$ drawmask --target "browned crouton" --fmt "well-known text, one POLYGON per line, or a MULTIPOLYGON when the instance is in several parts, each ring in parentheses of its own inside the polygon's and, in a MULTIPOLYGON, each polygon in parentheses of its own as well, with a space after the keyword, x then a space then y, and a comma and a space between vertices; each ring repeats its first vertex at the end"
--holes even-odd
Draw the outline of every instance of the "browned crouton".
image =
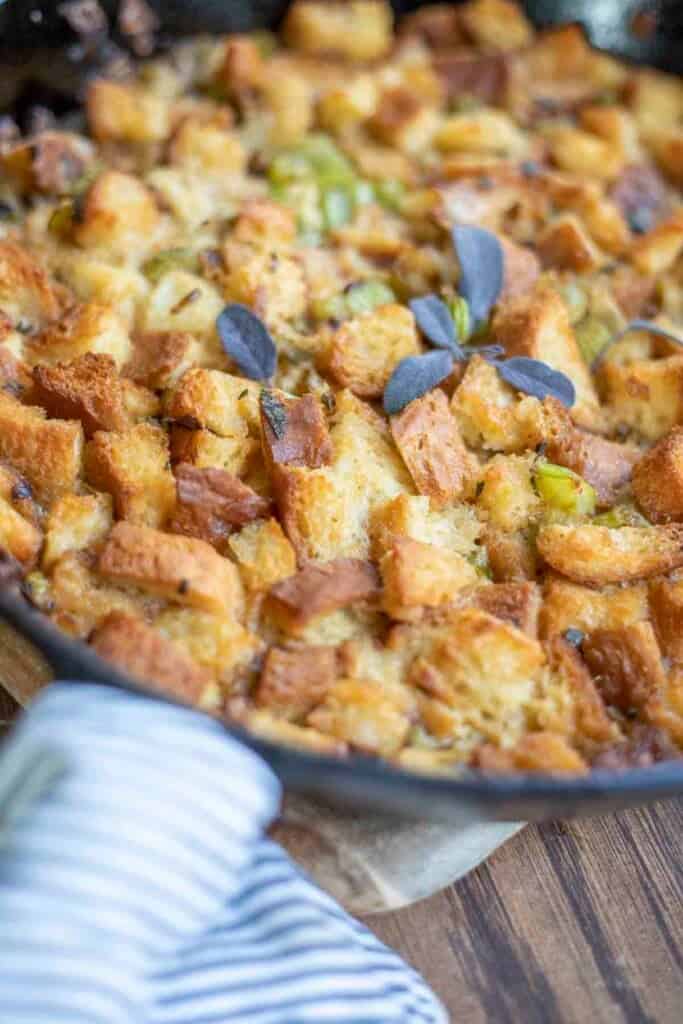
POLYGON ((538 619, 541 606, 541 596, 539 587, 533 582, 526 581, 518 583, 497 583, 478 587, 472 598, 472 604, 501 620, 508 622, 535 639, 538 634, 538 619))
POLYGON ((663 273, 672 267, 683 249, 683 214, 678 212, 655 227, 644 235, 634 241, 630 251, 630 259, 639 271, 645 275, 654 275, 663 273))
POLYGON ((308 303, 307 285, 300 262, 288 253, 277 251, 275 247, 267 248, 244 245, 228 236, 223 249, 224 258, 228 271, 225 277, 223 290, 226 298, 249 306, 271 329, 276 331, 289 321, 304 314, 308 303))
POLYGON ((683 580, 670 580, 663 579, 651 581, 649 587, 649 598, 652 620, 662 650, 665 656, 675 661, 683 661, 683 580))
POLYGON ((166 138, 170 129, 169 104, 150 90, 141 89, 133 84, 95 77, 88 85, 86 100, 88 121, 93 137, 100 142, 111 140, 128 143, 160 142, 166 138))
POLYGON ((132 424, 124 402, 124 387, 113 360, 109 355, 88 353, 69 363, 62 363, 52 367, 37 364, 33 372, 34 386, 32 397, 36 404, 41 405, 52 418, 80 420, 87 438, 99 430, 123 430, 132 424))
POLYGON ((584 775, 588 773, 589 766, 580 754, 574 750, 563 736, 549 732, 540 732, 527 734, 511 748, 503 748, 488 744, 482 745, 475 750, 471 763, 473 767, 486 774, 545 773, 552 775, 584 775))
POLYGON ((232 35, 227 38, 225 46, 223 60, 215 75, 216 83, 243 108, 253 100, 262 86, 266 72, 266 66, 256 40, 245 35, 232 35))
POLYGON ((634 467, 632 481, 633 491, 639 505, 650 520, 659 523, 683 520, 683 427, 675 427, 642 457, 634 467))
POLYGON ((323 702, 307 717, 307 723, 320 730, 350 744, 357 749, 384 756, 392 756, 403 746, 411 725, 411 712, 410 699, 403 690, 394 691, 373 681, 342 678, 335 681, 329 689, 323 702))
POLYGON ((571 411, 572 416, 580 425, 595 429, 602 425, 602 415, 592 378, 578 347, 569 322, 567 309, 560 295, 552 288, 539 285, 534 291, 505 304, 500 309, 494 320, 494 337, 504 345, 508 356, 521 355, 541 360, 571 378, 576 390, 576 402, 571 411))
POLYGON ((258 400, 261 388, 259 384, 221 371, 194 368, 187 371, 167 397, 166 412, 169 417, 186 427, 195 428, 200 427, 205 428, 222 437, 246 438, 250 432, 258 436, 259 424, 259 411, 258 400))
POLYGON ((134 336, 132 354, 123 371, 131 379, 152 389, 159 390, 173 385, 197 360, 200 345, 191 333, 178 331, 160 331, 158 332, 140 332, 134 336))
POLYGON ((336 647, 307 645, 299 647, 271 647, 265 658, 261 675, 255 694, 256 704, 294 721, 301 720, 317 705, 323 700, 338 675, 336 647))
POLYGON ((45 131, 12 147, 3 154, 2 165, 7 175, 22 193, 37 193, 60 196, 71 191, 74 185, 84 176, 93 159, 93 148, 91 143, 81 136, 69 132, 45 131))
POLYGON ((504 255, 504 272, 503 287, 498 299, 499 303, 504 303, 519 296, 526 294, 533 289, 541 273, 541 266, 537 255, 532 249, 515 243, 503 236, 499 236, 499 241, 502 247, 504 255))
POLYGON ((329 562, 309 565, 294 575, 274 585, 269 592, 268 603, 272 616, 280 627, 291 633, 298 633, 313 619, 357 602, 369 600, 378 597, 380 584, 378 573, 371 563, 359 559, 341 558, 329 562))
POLYGON ((86 447, 85 456, 86 475, 92 485, 113 495, 116 517, 155 527, 165 522, 175 502, 175 484, 169 463, 168 440, 165 432, 161 427, 148 423, 142 423, 119 433, 98 431, 86 447))
POLYGON ((5 345, 0 344, 0 390, 16 397, 20 397, 29 391, 32 385, 32 376, 29 367, 15 356, 5 345))
POLYGON ((42 569, 47 572, 68 552, 86 549, 102 541, 111 528, 112 522, 112 502, 109 494, 67 494, 57 499, 51 506, 46 526, 45 545, 42 558, 42 569))
POLYGON ((538 551, 546 562, 559 572, 577 582, 595 586, 646 578, 667 572, 683 564, 683 527, 676 525, 653 527, 626 527, 615 529, 591 525, 574 526, 557 524, 541 527, 537 539, 538 551))
POLYGON ((471 0, 464 5, 460 14, 460 21, 467 36, 476 44, 487 50, 511 51, 525 47, 532 42, 534 35, 533 26, 519 6, 509 0, 471 0))
POLYGON ((111 611, 122 611, 137 617, 146 618, 156 599, 142 594, 132 587, 122 586, 102 578, 93 569, 93 558, 89 552, 69 551, 57 561, 50 576, 50 596, 54 604, 53 620, 71 635, 85 638, 111 611))
POLYGON ((567 724, 569 737, 581 748, 597 743, 606 743, 615 738, 616 728, 609 716, 599 692, 579 651, 562 636, 555 635, 548 645, 548 656, 551 669, 554 675, 565 689, 565 693, 569 699, 569 720, 567 724))
POLYGON ((332 444, 322 407, 314 395, 309 394, 295 400, 272 391, 264 390, 261 394, 260 404, 263 451, 268 465, 290 465, 317 468, 330 462, 332 455, 332 444))
POLYGON ((85 248, 99 247, 121 253, 141 238, 146 238, 152 233, 158 222, 159 211, 152 192, 136 177, 113 170, 108 170, 97 178, 87 191, 79 215, 74 219, 73 238, 76 244, 85 248))
POLYGON ((490 525, 485 528, 483 539, 492 576, 494 581, 502 583, 532 580, 536 578, 536 560, 534 547, 527 535, 522 532, 512 532, 490 525))
POLYGON ((249 524, 229 538, 229 547, 238 564, 243 581, 249 591, 265 591, 281 580, 293 576, 296 571, 296 555, 292 545, 283 532, 278 521, 273 518, 249 524))
POLYGON ((210 543, 220 551, 224 548, 225 540, 232 531, 268 514, 271 505, 233 475, 221 469, 213 468, 201 469, 184 462, 175 468, 177 496, 176 508, 166 528, 171 532, 197 537, 210 543))
POLYGON ((382 0, 352 0, 348 3, 313 0, 297 0, 289 8, 283 29, 286 42, 294 49, 306 54, 325 56, 334 55, 353 61, 370 61, 384 56, 391 46, 392 16, 390 6, 382 0))
POLYGON ((242 609, 242 592, 238 571, 231 562, 217 554, 211 546, 200 540, 163 533, 148 527, 120 521, 112 529, 98 562, 98 570, 104 576, 122 583, 135 585, 146 591, 166 598, 177 603, 217 612, 228 612, 238 616, 242 609))
POLYGON ((589 273, 596 270, 605 262, 605 258, 592 240, 579 218, 574 213, 564 213, 552 221, 538 236, 536 241, 538 252, 544 267, 562 270, 571 270, 580 273, 589 273))
POLYGON ((205 688, 211 681, 210 673, 200 666, 159 632, 137 617, 121 612, 111 612, 96 629, 90 640, 91 645, 99 655, 133 678, 149 684, 174 697, 192 704, 198 703, 205 688))
POLYGON ((590 633, 597 629, 614 629, 647 619, 648 614, 647 584, 639 583, 628 586, 612 586, 597 590, 582 586, 564 579, 551 577, 546 583, 540 617, 541 636, 548 639, 571 628, 590 633))
POLYGON ((537 399, 526 395, 518 400, 513 389, 503 381, 493 365, 476 355, 469 361, 464 375, 453 396, 451 407, 463 437, 468 445, 496 451, 521 452, 534 447, 542 440, 541 423, 541 405, 537 399))
POLYGON ((32 326, 40 326, 60 315, 60 306, 57 291, 52 287, 45 271, 32 255, 15 243, 3 238, 0 242, 0 306, 11 321, 25 320, 32 326))
POLYGON ((613 630, 597 630, 585 639, 582 645, 582 654, 592 673, 605 702, 627 712, 640 708, 655 694, 665 687, 665 677, 661 661, 661 654, 652 625, 648 622, 639 622, 613 630))
POLYGON ((382 142, 410 153, 418 152, 429 145, 439 122, 436 110, 425 105, 414 91, 403 85, 386 90, 381 94, 378 106, 368 123, 369 130, 382 142))
POLYGON ((490 526, 511 532, 524 530, 537 521, 542 511, 542 504, 532 482, 532 474, 535 456, 531 453, 525 456, 507 455, 496 455, 484 466, 477 484, 477 507, 490 526))
POLYGON ((35 362, 52 364, 75 359, 87 353, 109 355, 119 368, 127 361, 131 352, 131 342, 125 324, 113 308, 99 303, 90 302, 72 306, 58 319, 51 322, 37 335, 31 339, 27 349, 28 356, 35 362))
POLYGON ((241 174, 245 168, 247 155, 238 134, 230 129, 231 119, 227 114, 227 108, 223 107, 218 114, 208 117, 192 115, 183 118, 175 128, 168 149, 170 164, 205 174, 241 174))
POLYGON ((31 568, 37 559, 42 543, 42 533, 29 520, 24 518, 5 498, 0 497, 0 547, 9 553, 27 569, 31 568))
POLYGON ((83 445, 83 433, 81 425, 77 422, 57 420, 47 420, 41 408, 23 406, 15 399, 0 391, 0 457, 4 458, 29 481, 36 497, 40 500, 48 501, 75 488, 81 472, 83 445))
POLYGON ((208 430, 192 430, 173 424, 170 431, 170 441, 171 461, 174 466, 185 461, 200 468, 219 468, 240 477, 244 475, 255 458, 260 455, 260 446, 256 440, 245 437, 221 437, 208 430))
POLYGON ((423 614, 425 608, 439 606, 455 599, 459 590, 477 581, 477 573, 473 566, 461 555, 443 548, 403 537, 397 538, 383 557, 380 564, 383 586, 382 607, 394 619, 409 621, 419 619, 423 614))
POLYGON ((325 367, 337 383, 343 387, 349 387, 354 393, 364 397, 380 397, 396 365, 403 359, 420 352, 420 344, 413 315, 406 307, 395 304, 388 304, 347 320, 335 331, 330 348, 324 357, 325 367))
POLYGON ((448 399, 442 390, 436 389, 410 403, 401 413, 391 418, 391 428, 393 437, 419 492, 430 497, 437 507, 449 504, 461 498, 468 488, 476 469, 476 463, 464 445, 455 419, 449 409, 448 399))
POLYGON ((464 49, 454 49, 436 53, 433 62, 434 69, 442 81, 449 98, 456 98, 464 94, 473 96, 487 104, 499 103, 504 98, 510 78, 510 59, 500 54, 474 54, 464 49))

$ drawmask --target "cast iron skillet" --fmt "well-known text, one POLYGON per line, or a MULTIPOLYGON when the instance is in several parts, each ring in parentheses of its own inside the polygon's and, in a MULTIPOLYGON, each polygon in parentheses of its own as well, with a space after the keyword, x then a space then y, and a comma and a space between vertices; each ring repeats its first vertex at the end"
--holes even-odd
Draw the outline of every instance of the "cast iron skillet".
MULTIPOLYGON (((621 773, 596 772, 587 777, 565 780, 536 776, 484 777, 471 773, 458 779, 422 776, 397 769, 376 759, 358 755, 345 760, 311 754, 258 739, 236 725, 225 725, 226 731, 260 753, 291 791, 305 792, 351 809, 371 809, 405 817, 446 820, 458 825, 478 821, 532 820, 604 813, 683 792, 683 759, 621 773)), ((645 5, 631 0, 560 0, 556 3, 540 0, 525 5, 538 24, 581 20, 595 44, 619 54, 672 70, 683 68, 683 6, 676 1, 645 5), (645 6, 656 11, 655 32, 640 39, 630 31, 632 17, 645 6)), ((58 678, 74 682, 102 681, 149 699, 151 691, 108 665, 83 643, 69 639, 24 600, 18 588, 0 585, 0 616, 32 642, 43 653, 58 678)), ((0 50, 16 67, 26 62, 29 51, 50 50, 47 82, 58 83, 67 105, 76 78, 60 52, 69 40, 55 3, 0 2, 0 50), (41 18, 29 14, 39 9, 41 18)), ((223 32, 276 25, 287 4, 281 0, 239 0, 231 5, 222 0, 151 0, 160 17, 162 33, 168 37, 197 30, 223 32)), ((401 12, 420 4, 400 0, 393 6, 401 12)), ((117 5, 106 0, 101 4, 111 14, 117 5)))

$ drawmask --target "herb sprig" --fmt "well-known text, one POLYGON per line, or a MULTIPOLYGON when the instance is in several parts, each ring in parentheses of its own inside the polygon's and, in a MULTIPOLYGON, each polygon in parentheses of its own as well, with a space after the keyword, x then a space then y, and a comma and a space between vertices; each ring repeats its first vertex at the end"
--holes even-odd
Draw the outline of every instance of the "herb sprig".
MULTIPOLYGON (((517 390, 540 399, 550 396, 557 398, 566 406, 573 406, 576 397, 573 383, 567 376, 539 360, 520 356, 501 360, 505 350, 498 344, 479 346, 466 345, 467 337, 462 337, 448 304, 433 293, 411 300, 409 304, 421 333, 437 350, 406 358, 397 364, 384 390, 383 406, 388 415, 396 414, 417 398, 422 396, 449 376, 456 362, 465 362, 475 355, 479 355, 497 368, 502 379, 517 390)), ((468 317, 458 319, 470 325, 468 336, 486 323, 502 289, 504 276, 504 254, 498 238, 492 233, 479 227, 459 225, 453 229, 452 238, 460 266, 460 301, 465 301, 468 317)))

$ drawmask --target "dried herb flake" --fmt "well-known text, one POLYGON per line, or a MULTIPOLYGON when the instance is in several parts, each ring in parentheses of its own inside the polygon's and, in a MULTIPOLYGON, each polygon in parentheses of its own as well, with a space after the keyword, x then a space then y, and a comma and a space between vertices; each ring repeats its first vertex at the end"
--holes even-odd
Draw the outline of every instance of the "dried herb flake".
POLYGON ((262 411, 265 418, 276 439, 281 440, 285 435, 287 427, 287 411, 284 405, 275 394, 272 390, 262 389, 260 396, 260 402, 262 411))

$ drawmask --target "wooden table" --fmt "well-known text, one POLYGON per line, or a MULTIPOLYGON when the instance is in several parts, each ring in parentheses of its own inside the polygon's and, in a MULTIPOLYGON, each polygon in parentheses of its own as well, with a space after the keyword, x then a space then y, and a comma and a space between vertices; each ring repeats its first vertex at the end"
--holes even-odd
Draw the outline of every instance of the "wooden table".
MULTIPOLYGON (((582 822, 556 823, 528 828, 507 843, 487 863, 451 888, 406 910, 370 919, 367 923, 383 941, 394 948, 422 972, 459 1024, 683 1024, 683 799, 640 810, 582 822)), ((0 691, 0 721, 9 721, 16 712, 12 700, 0 691)))

